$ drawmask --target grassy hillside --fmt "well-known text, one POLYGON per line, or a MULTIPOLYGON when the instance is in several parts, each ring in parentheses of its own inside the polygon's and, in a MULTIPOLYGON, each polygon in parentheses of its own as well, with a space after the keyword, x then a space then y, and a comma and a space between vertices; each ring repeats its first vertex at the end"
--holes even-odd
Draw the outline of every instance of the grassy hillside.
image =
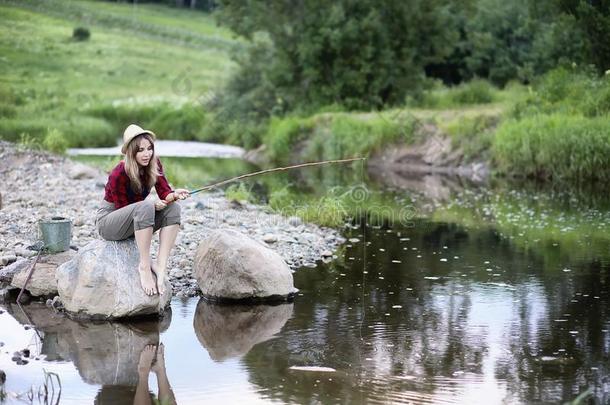
POLYGON ((229 32, 216 26, 212 18, 207 14, 151 5, 135 5, 86 1, 26 1, 0 1, 0 138, 14 141, 25 139, 43 142, 48 133, 59 132, 71 146, 100 146, 113 144, 127 122, 133 121, 155 128, 162 138, 198 139, 206 136, 201 132, 208 117, 200 101, 210 96, 212 90, 223 84, 234 66, 228 55, 232 48, 240 44, 229 32), (74 41, 72 34, 75 27, 87 27, 91 33, 90 40, 74 41))

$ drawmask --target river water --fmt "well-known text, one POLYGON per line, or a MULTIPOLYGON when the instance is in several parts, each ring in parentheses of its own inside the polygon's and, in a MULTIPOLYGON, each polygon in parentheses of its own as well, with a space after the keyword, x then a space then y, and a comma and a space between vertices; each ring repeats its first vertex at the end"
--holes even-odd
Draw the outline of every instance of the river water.
MULTIPOLYGON (((179 404, 218 403, 419 403, 445 404, 559 403, 580 398, 580 403, 610 404, 610 204, 603 190, 541 189, 528 185, 493 184, 482 187, 455 185, 457 180, 429 179, 408 190, 397 187, 397 181, 356 174, 371 199, 388 203, 386 214, 363 212, 343 230, 349 240, 336 254, 335 260, 295 271, 295 285, 301 290, 293 303, 273 306, 219 306, 195 299, 173 299, 171 315, 160 322, 83 324, 65 319, 39 304, 0 306, 0 368, 8 375, 5 387, 9 399, 43 387, 45 372, 57 373, 61 381, 61 403, 132 403, 138 390, 150 391, 156 398, 173 395, 179 404), (11 360, 14 351, 31 350, 27 365, 11 360), (391 216, 407 206, 411 215, 391 216)), ((277 177, 274 184, 292 184, 304 193, 315 194, 316 184, 333 185, 354 181, 353 175, 333 172, 328 181, 322 172, 277 177)), ((249 167, 235 162, 211 164, 199 178, 190 171, 173 182, 194 183, 221 176, 213 171, 234 174, 249 167)), ((58 389, 56 381, 46 386, 58 389)))

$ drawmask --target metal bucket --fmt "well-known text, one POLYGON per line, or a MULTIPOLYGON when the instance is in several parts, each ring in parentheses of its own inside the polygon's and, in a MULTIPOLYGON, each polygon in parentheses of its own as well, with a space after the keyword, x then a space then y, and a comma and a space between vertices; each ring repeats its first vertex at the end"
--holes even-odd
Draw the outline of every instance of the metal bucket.
POLYGON ((50 253, 56 253, 65 251, 70 248, 71 236, 71 220, 61 217, 53 217, 49 220, 43 220, 39 221, 39 228, 44 246, 45 250, 50 253))

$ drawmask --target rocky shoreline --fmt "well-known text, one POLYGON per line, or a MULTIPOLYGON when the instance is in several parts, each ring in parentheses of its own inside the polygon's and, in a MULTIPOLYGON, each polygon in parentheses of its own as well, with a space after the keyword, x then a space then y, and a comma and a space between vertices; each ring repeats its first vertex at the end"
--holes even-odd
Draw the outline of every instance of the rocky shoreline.
MULTIPOLYGON (((98 237, 94 224, 96 212, 102 200, 107 175, 99 170, 47 152, 23 149, 14 144, 0 141, 0 176, 3 180, 0 199, 0 269, 21 258, 34 256, 36 252, 27 248, 38 242, 38 221, 60 216, 73 220, 71 248, 77 250, 98 237)), ((214 229, 232 229, 260 242, 278 253, 293 270, 302 267, 315 267, 317 261, 330 258, 337 247, 345 241, 338 231, 303 222, 297 217, 286 217, 273 213, 268 207, 228 200, 221 191, 197 195, 179 203, 182 207, 182 219, 181 230, 168 264, 168 273, 175 297, 194 296, 201 294, 192 273, 193 258, 198 244, 214 229)), ((156 236, 153 240, 152 254, 157 253, 158 241, 156 236)))

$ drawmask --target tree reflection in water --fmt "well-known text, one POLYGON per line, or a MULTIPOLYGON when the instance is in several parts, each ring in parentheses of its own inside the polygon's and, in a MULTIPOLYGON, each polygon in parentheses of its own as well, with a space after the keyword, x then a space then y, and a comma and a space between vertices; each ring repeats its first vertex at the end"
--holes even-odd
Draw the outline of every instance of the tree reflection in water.
POLYGON ((489 402, 555 401, 572 399, 591 386, 599 401, 607 401, 610 370, 609 298, 610 269, 600 261, 564 264, 573 270, 569 273, 545 266, 543 249, 558 248, 549 246, 517 251, 491 227, 467 230, 455 225, 422 222, 400 232, 369 228, 353 233, 361 240, 345 250, 344 257, 321 269, 302 269, 295 273, 295 284, 302 292, 295 302, 295 312, 279 338, 256 345, 244 358, 251 380, 266 396, 288 402, 297 402, 419 401, 440 402, 489 399, 489 402), (333 367, 338 373, 293 372, 288 369, 294 365, 333 367), (364 253, 363 248, 365 240, 370 242, 364 253))

